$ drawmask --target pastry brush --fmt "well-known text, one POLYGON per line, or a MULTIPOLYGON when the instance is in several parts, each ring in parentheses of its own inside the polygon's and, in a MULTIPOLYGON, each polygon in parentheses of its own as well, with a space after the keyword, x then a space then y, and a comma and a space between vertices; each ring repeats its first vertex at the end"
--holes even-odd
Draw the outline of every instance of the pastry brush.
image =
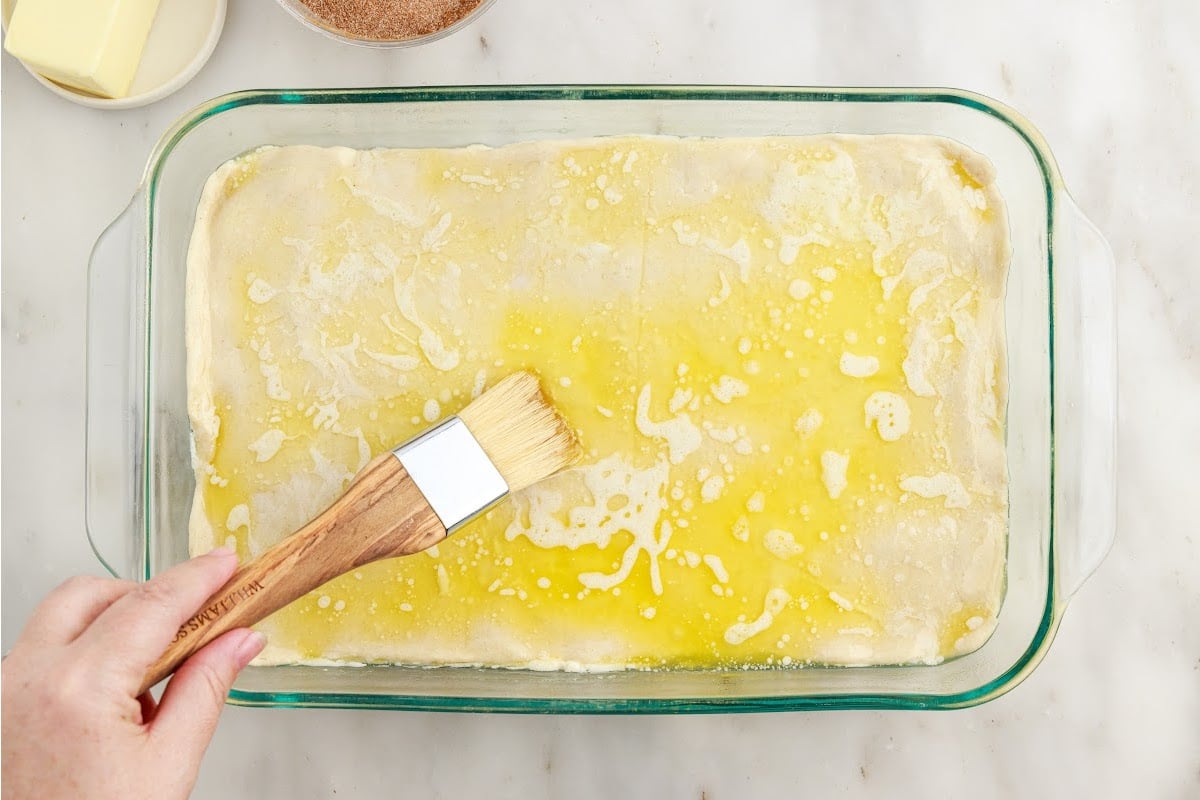
POLYGON ((165 652, 147 672, 140 691, 149 689, 175 670, 189 656, 226 631, 251 625, 333 578, 373 561, 420 552, 444 540, 449 534, 510 493, 534 484, 571 464, 579 455, 579 444, 563 418, 547 400, 535 375, 520 371, 505 378, 468 405, 458 415, 447 418, 410 441, 373 459, 355 476, 340 498, 305 526, 244 565, 179 630, 165 652))

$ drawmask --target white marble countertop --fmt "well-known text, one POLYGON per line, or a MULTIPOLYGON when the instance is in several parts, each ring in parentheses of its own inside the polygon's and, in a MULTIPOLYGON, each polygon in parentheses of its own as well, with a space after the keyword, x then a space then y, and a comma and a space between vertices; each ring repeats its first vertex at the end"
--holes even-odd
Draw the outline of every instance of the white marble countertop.
POLYGON ((77 107, 51 95, 3 56, 3 646, 7 650, 37 599, 71 573, 101 573, 83 537, 83 465, 85 263, 94 238, 132 194, 152 143, 177 115, 210 96, 242 88, 551 82, 622 82, 954 86, 983 92, 1018 107, 1046 134, 1075 198, 1111 241, 1118 260, 1121 380, 1118 540, 1106 562, 1074 599, 1046 661, 1015 691, 983 707, 961 712, 847 712, 718 717, 572 718, 228 709, 206 760, 196 797, 665 797, 720 798, 848 795, 1018 797, 1200 797, 1200 541, 1194 483, 1200 470, 1200 265, 1195 257, 1200 182, 1200 6, 1191 0, 1023 0, 1006 3, 749 0, 742 3, 500 0, 477 24, 441 42, 409 51, 378 52, 342 47, 304 29, 269 0, 232 0, 224 35, 209 65, 181 92, 143 110, 104 112, 77 107))

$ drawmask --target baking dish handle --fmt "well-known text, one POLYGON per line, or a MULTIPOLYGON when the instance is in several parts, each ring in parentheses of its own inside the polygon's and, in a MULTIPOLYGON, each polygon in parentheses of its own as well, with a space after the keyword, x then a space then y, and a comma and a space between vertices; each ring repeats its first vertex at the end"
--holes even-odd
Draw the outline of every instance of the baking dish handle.
POLYGON ((85 495, 87 535, 93 550, 103 565, 116 577, 137 580, 144 576, 146 560, 145 513, 145 460, 142 444, 146 417, 145 376, 148 315, 144 193, 138 193, 124 210, 99 236, 89 258, 86 360, 86 418, 85 495))
POLYGON ((1115 260, 1111 247, 1073 201, 1063 191, 1054 223, 1053 264, 1055 278, 1054 353, 1056 402, 1055 419, 1055 560, 1058 594, 1064 601, 1075 593, 1102 561, 1114 542, 1116 514, 1115 469, 1117 406, 1117 349, 1115 293, 1115 260))

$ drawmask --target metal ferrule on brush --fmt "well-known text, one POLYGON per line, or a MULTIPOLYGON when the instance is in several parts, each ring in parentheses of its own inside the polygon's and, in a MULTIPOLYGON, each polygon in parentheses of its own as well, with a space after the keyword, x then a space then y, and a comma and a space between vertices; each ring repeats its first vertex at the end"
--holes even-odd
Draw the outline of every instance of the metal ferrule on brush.
POLYGON ((450 417, 392 451, 450 534, 466 522, 504 497, 509 491, 507 483, 468 428, 458 417, 450 417))

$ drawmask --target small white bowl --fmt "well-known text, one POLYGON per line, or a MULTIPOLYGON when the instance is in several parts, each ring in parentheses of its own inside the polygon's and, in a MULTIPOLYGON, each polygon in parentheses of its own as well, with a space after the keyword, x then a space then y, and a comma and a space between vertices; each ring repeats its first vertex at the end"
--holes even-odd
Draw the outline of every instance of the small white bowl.
MULTIPOLYGON (((121 98, 100 97, 50 80, 23 63, 27 71, 41 84, 59 96, 84 106, 105 109, 127 109, 143 106, 168 96, 189 82, 200 70, 211 56, 222 31, 227 9, 227 0, 161 0, 128 95, 121 98)), ((0 7, 6 29, 17 0, 1 0, 0 7)))

